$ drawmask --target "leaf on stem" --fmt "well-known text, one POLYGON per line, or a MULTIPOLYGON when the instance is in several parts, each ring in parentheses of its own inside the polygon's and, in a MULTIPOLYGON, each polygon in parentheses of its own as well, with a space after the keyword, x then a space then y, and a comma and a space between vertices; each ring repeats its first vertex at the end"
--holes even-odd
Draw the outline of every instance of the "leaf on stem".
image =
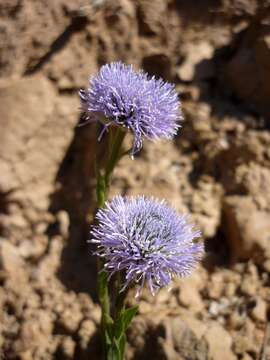
POLYGON ((120 339, 122 335, 123 335, 130 324, 133 318, 136 314, 138 310, 138 306, 137 305, 130 308, 121 311, 119 317, 116 322, 115 327, 115 337, 118 339, 120 339))

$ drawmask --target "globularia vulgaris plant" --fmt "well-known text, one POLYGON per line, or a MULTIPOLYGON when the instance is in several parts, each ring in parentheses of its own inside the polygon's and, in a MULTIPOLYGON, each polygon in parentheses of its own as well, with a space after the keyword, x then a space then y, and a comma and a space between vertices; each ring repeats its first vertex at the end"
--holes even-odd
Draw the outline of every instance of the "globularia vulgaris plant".
POLYGON ((103 126, 99 138, 108 133, 110 137, 105 168, 97 168, 97 182, 96 191, 99 210, 96 215, 97 224, 92 227, 90 242, 97 245, 95 253, 98 257, 98 295, 102 310, 101 326, 104 356, 105 360, 123 360, 126 339, 126 330, 137 311, 137 307, 125 308, 125 298, 128 288, 133 285, 137 286, 136 297, 138 298, 144 285, 148 286, 153 295, 162 287, 167 286, 174 276, 185 276, 193 270, 203 253, 203 245, 195 241, 200 235, 187 220, 186 216, 180 215, 165 202, 143 196, 129 197, 116 196, 109 202, 107 198, 112 173, 119 159, 123 156, 122 143, 127 131, 133 133, 133 144, 130 151, 131 159, 141 149, 144 140, 172 139, 177 132, 181 118, 180 104, 174 86, 160 79, 152 78, 142 71, 134 71, 132 67, 119 62, 102 66, 98 74, 90 79, 89 89, 80 91, 81 107, 88 121, 97 121, 103 126))

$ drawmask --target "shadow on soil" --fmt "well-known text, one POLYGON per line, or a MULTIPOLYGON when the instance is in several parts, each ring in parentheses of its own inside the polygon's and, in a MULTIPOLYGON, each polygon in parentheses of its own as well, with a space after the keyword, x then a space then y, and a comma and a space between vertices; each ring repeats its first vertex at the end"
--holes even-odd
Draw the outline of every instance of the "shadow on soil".
MULTIPOLYGON (((95 210, 96 205, 94 191, 95 178, 94 171, 94 165, 96 142, 96 130, 95 125, 87 125, 75 128, 73 139, 60 166, 56 179, 56 190, 51 199, 51 205, 49 211, 53 213, 63 210, 68 213, 70 222, 69 235, 64 248, 58 273, 58 277, 67 288, 76 292, 84 292, 89 293, 94 300, 96 300, 96 260, 94 256, 91 256, 91 250, 88 243, 91 219, 90 216, 95 210)), ((57 233, 56 225, 52 225, 48 230, 49 236, 52 236, 57 233)))

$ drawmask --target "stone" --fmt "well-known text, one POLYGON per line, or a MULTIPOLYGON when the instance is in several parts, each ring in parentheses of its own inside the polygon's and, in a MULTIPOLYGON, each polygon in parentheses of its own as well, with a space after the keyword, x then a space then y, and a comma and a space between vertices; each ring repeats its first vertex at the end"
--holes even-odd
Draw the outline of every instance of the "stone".
POLYGON ((256 299, 256 304, 254 308, 252 309, 251 314, 252 318, 256 321, 261 322, 266 322, 267 318, 267 307, 266 303, 262 298, 258 297, 256 299))
POLYGON ((74 303, 73 305, 64 309, 64 311, 59 314, 60 316, 58 320, 57 319, 58 324, 64 328, 67 332, 72 333, 76 332, 82 319, 82 314, 79 307, 77 303, 74 303))
POLYGON ((64 237, 62 238, 67 238, 69 234, 69 230, 70 222, 69 215, 66 211, 62 210, 63 211, 59 211, 56 216, 57 220, 59 222, 59 226, 60 234, 64 237))
POLYGON ((149 329, 150 325, 150 323, 146 317, 138 316, 136 316, 133 320, 132 324, 133 325, 128 328, 127 333, 129 341, 131 346, 137 349, 145 348, 146 344, 146 334, 149 329))
POLYGON ((240 287, 241 292, 246 295, 252 296, 256 294, 258 286, 257 282, 251 281, 253 280, 249 277, 245 277, 240 287))
POLYGON ((152 308, 151 304, 147 303, 149 302, 144 301, 140 301, 139 309, 139 313, 142 314, 146 314, 150 312, 151 312, 152 308))
POLYGON ((230 60, 226 61, 226 65, 224 67, 224 75, 222 84, 224 87, 224 82, 236 96, 250 104, 251 102, 255 104, 257 109, 263 114, 269 115, 270 109, 269 104, 270 84, 269 86, 270 73, 269 69, 270 47, 269 34, 264 34, 264 24, 259 22, 255 29, 246 32, 246 36, 242 39, 241 44, 230 60), (246 79, 244 85, 241 79, 246 79))
POLYGON ((28 276, 26 270, 26 266, 22 257, 21 257, 17 247, 16 247, 4 239, 0 239, 0 270, 4 271, 4 276, 7 277, 8 282, 9 282, 11 287, 14 287, 18 289, 26 283, 28 276))
MULTIPOLYGON (((263 211, 270 211, 270 168, 254 162, 250 164, 243 164, 236 168, 236 177, 237 181, 241 186, 245 192, 249 194, 254 200, 258 208, 263 211)), ((262 154, 264 146, 269 147, 270 141, 270 137, 265 134, 267 136, 262 136, 261 141, 258 137, 257 140, 254 137, 249 139, 246 145, 253 150, 258 158, 261 159, 263 158, 263 154, 262 154)))
POLYGON ((222 326, 218 325, 218 323, 213 323, 208 325, 208 327, 204 336, 209 348, 209 355, 211 359, 217 359, 236 360, 236 356, 233 354, 232 347, 232 339, 230 335, 222 326))
POLYGON ((270 228, 269 213, 267 212, 258 210, 256 205, 251 197, 247 196, 228 196, 224 198, 223 207, 224 220, 222 224, 226 238, 231 249, 231 253, 232 261, 253 259, 259 261, 263 259, 270 245, 269 237, 270 235, 270 228))
POLYGON ((18 251, 22 258, 27 259, 35 260, 35 261, 41 257, 44 253, 46 250, 48 245, 48 241, 49 241, 47 236, 43 234, 44 235, 36 235, 35 238, 30 240, 28 239, 23 240, 20 244, 18 248, 18 251))
POLYGON ((147 35, 152 34, 160 34, 160 32, 164 30, 162 24, 163 13, 167 11, 167 3, 161 0, 157 0, 155 5, 153 8, 153 3, 149 0, 139 1, 139 6, 138 10, 139 16, 141 23, 141 28, 140 30, 143 34, 147 35))
POLYGON ((192 312, 191 311, 187 311, 183 313, 181 313, 181 318, 188 327, 195 335, 198 338, 196 339, 201 339, 205 333, 207 329, 207 324, 204 322, 196 318, 192 312))
POLYGON ((163 304, 168 302, 170 298, 171 294, 169 290, 165 288, 161 288, 158 293, 157 293, 155 298, 157 303, 159 304, 163 304))
POLYGON ((73 339, 69 336, 64 336, 61 342, 60 348, 61 354, 66 359, 73 359, 74 357, 75 350, 76 344, 73 339))
POLYGON ((253 357, 247 353, 245 353, 241 359, 242 360, 253 360, 253 357))
POLYGON ((100 322, 101 316, 101 309, 99 305, 95 304, 92 310, 91 311, 91 319, 97 324, 101 323, 100 322))
POLYGON ((268 259, 263 262, 263 266, 264 270, 268 272, 269 274, 270 272, 270 259, 268 259))
POLYGON ((95 333, 96 331, 96 327, 95 323, 91 320, 89 319, 85 319, 87 320, 83 320, 80 326, 78 333, 80 340, 81 347, 84 349, 86 349, 91 338, 95 333))
POLYGON ((196 336, 186 323, 179 317, 177 317, 168 320, 167 333, 169 340, 171 336, 171 338, 175 349, 179 355, 183 360, 205 360, 209 359, 208 356, 208 351, 206 342, 204 338, 198 339, 196 336))
POLYGON ((236 331, 234 335, 234 341, 233 346, 234 352, 238 355, 243 354, 247 352, 257 352, 258 350, 258 343, 256 343, 255 338, 255 332, 256 328, 254 323, 253 323, 249 317, 248 316, 245 320, 241 329, 236 331))
POLYGON ((38 349, 39 353, 45 353, 50 346, 51 345, 50 338, 53 328, 53 320, 51 314, 44 310, 40 309, 34 314, 25 318, 22 324, 20 331, 20 337, 14 342, 14 347, 18 353, 25 352, 30 350, 34 351, 38 349))
POLYGON ((218 300, 222 295, 223 294, 225 285, 222 273, 215 273, 211 276, 210 285, 208 288, 208 295, 210 299, 218 300))
POLYGON ((201 41, 195 44, 189 43, 183 51, 186 53, 186 58, 185 60, 178 69, 177 74, 181 80, 186 81, 192 81, 196 75, 198 80, 199 79, 205 78, 213 76, 214 70, 210 63, 206 61, 212 58, 214 50, 213 46, 209 42, 205 41, 201 41), (200 68, 195 68, 200 64, 200 68), (197 69, 197 74, 195 73, 197 69))
POLYGON ((234 296, 236 292, 237 288, 237 285, 231 282, 225 285, 224 294, 226 297, 230 298, 234 296))
POLYGON ((240 329, 243 324, 245 320, 245 316, 241 316, 238 312, 234 311, 229 316, 227 323, 229 327, 229 329, 233 329, 237 330, 240 329))
POLYGON ((179 300, 180 304, 186 307, 190 308, 196 312, 201 312, 204 308, 204 304, 202 300, 198 291, 194 285, 188 281, 183 281, 180 286, 179 293, 179 300))
POLYGON ((51 82, 41 75, 26 78, 8 83, 0 84, 0 101, 2 105, 0 111, 0 124, 2 130, 0 136, 0 151, 2 155, 0 161, 0 170, 3 175, 0 180, 0 192, 12 192, 13 198, 18 198, 22 202, 33 202, 36 207, 46 208, 48 204, 48 196, 53 189, 53 185, 59 166, 70 143, 73 135, 73 128, 77 122, 76 109, 78 104, 76 99, 65 99, 57 100, 56 91, 51 82), (60 115, 58 109, 60 104, 69 110, 69 114, 60 115))
MULTIPOLYGON (((192 193, 191 208, 194 213, 193 217, 196 222, 201 230, 204 237, 209 238, 213 237, 215 235, 220 222, 220 200, 221 190, 220 186, 216 184, 212 178, 202 178, 198 183, 198 189, 194 189, 192 193)), ((211 130, 207 127, 210 126, 208 119, 204 119, 210 115, 207 115, 210 110, 207 106, 201 105, 198 112, 199 119, 194 125, 194 130, 199 132, 201 136, 209 136, 206 134, 212 134, 211 130)))

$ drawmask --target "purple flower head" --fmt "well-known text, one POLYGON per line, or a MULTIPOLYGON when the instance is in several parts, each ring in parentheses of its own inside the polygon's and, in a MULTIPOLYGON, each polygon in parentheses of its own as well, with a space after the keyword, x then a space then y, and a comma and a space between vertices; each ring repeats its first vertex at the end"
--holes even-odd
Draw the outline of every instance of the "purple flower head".
POLYGON ((112 275, 121 270, 125 275, 125 282, 122 289, 123 291, 131 282, 140 283, 137 296, 146 282, 153 295, 161 287, 168 285, 174 275, 183 276, 188 275, 193 269, 203 254, 203 244, 192 241, 200 236, 200 232, 193 230, 193 226, 188 223, 186 217, 178 214, 164 202, 142 196, 130 197, 116 196, 111 202, 107 202, 104 209, 100 209, 96 216, 99 222, 91 232, 92 237, 91 242, 98 244, 97 255, 105 259, 105 269, 112 275))
POLYGON ((163 81, 154 77, 150 77, 142 71, 135 71, 131 65, 126 65, 120 62, 103 65, 96 76, 90 78, 89 88, 86 91, 80 90, 81 105, 82 109, 87 115, 89 120, 105 120, 105 129, 114 124, 122 126, 130 130, 134 135, 134 140, 132 154, 138 152, 142 146, 142 141, 144 137, 151 140, 162 138, 171 139, 176 133, 179 127, 178 123, 181 118, 180 105, 177 94, 173 85, 163 81))

